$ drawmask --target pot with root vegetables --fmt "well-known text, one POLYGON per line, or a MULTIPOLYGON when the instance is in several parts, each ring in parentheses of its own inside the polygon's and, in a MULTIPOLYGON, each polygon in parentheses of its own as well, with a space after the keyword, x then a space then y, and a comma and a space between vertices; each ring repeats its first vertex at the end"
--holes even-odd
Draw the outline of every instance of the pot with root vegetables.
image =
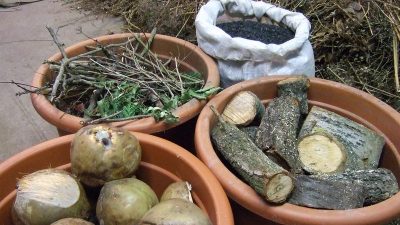
POLYGON ((337 225, 359 224, 363 225, 384 224, 394 221, 400 213, 400 198, 398 180, 400 176, 400 141, 397 136, 400 131, 400 116, 396 111, 372 96, 350 87, 330 81, 300 76, 276 76, 243 82, 226 89, 208 103, 200 115, 196 127, 195 141, 197 153, 200 159, 208 165, 224 187, 231 199, 235 202, 236 224, 293 224, 316 225, 322 224, 337 225), (237 102, 245 102, 250 105, 245 107, 237 102), (264 104, 264 109, 258 109, 264 104))
POLYGON ((228 200, 222 188, 210 171, 195 157, 177 145, 157 137, 139 133, 134 133, 104 125, 92 125, 84 128, 74 135, 57 138, 28 149, 0 164, 0 180, 4 186, 1 191, 0 212, 0 219, 4 225, 18 224, 31 225, 60 225, 69 224, 73 225, 108 224, 122 225, 141 224, 180 224, 185 225, 196 224, 200 225, 223 224, 233 225, 233 217, 228 200))

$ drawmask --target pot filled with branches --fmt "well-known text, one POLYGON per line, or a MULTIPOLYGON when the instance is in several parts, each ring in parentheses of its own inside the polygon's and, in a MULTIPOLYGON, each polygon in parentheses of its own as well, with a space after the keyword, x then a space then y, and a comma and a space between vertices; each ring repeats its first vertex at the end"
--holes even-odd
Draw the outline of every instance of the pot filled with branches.
POLYGON ((81 42, 65 49, 51 28, 47 28, 61 52, 51 57, 39 68, 34 76, 32 84, 36 88, 31 95, 32 104, 38 113, 48 122, 57 127, 60 135, 77 132, 82 126, 100 123, 106 123, 129 130, 147 133, 156 133, 168 139, 175 141, 180 128, 190 131, 194 126, 194 121, 190 122, 200 111, 209 97, 219 90, 219 74, 215 62, 196 46, 183 40, 168 36, 156 34, 155 29, 150 33, 134 34, 129 33, 109 35, 81 42))

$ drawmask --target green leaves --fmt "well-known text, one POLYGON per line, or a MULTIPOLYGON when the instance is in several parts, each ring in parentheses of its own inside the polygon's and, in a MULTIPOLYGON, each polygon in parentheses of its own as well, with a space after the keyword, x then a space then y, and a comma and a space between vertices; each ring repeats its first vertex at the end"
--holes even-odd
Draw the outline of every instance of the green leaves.
POLYGON ((156 121, 164 120, 164 122, 171 124, 179 122, 179 118, 172 114, 172 112, 168 110, 163 109, 159 107, 148 107, 147 109, 147 113, 145 114, 151 114, 156 121))
POLYGON ((201 100, 206 100, 208 97, 213 95, 219 92, 219 91, 223 89, 219 87, 209 87, 200 89, 197 90, 189 89, 184 92, 180 99, 181 99, 182 102, 186 102, 194 98, 201 100))

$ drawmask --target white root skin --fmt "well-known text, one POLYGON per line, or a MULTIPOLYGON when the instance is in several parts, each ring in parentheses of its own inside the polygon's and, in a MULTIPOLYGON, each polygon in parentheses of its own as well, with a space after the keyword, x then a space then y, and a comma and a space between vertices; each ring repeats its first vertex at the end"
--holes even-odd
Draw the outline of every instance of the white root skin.
POLYGON ((321 133, 316 133, 305 137, 301 139, 298 145, 299 157, 304 169, 308 172, 313 173, 328 173, 341 172, 344 170, 344 166, 346 159, 346 154, 344 150, 342 145, 337 141, 325 134, 321 133))
POLYGON ((85 194, 83 188, 73 176, 67 172, 55 169, 44 169, 27 175, 18 181, 16 199, 13 208, 14 213, 13 218, 14 222, 19 220, 22 224, 35 225, 49 224, 65 217, 86 218, 90 206, 85 194))
POLYGON ((27 204, 27 201, 31 201, 33 200, 50 206, 54 206, 63 208, 67 208, 71 206, 76 203, 79 199, 80 191, 79 187, 77 183, 73 178, 66 174, 56 173, 38 173, 34 176, 28 176, 24 179, 21 179, 18 184, 18 192, 17 199, 20 200, 15 203, 18 204, 27 204))

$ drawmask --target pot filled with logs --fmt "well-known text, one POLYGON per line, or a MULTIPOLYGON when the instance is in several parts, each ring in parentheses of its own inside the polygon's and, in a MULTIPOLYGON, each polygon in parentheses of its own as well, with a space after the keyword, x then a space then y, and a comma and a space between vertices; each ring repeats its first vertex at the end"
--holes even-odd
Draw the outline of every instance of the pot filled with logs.
POLYGON ((198 156, 211 170, 217 177, 227 192, 233 203, 236 224, 298 224, 311 225, 328 224, 332 225, 367 224, 384 224, 395 220, 400 214, 400 198, 398 180, 400 176, 400 140, 398 136, 400 129, 400 116, 394 109, 370 95, 345 85, 330 81, 302 76, 278 76, 246 81, 227 88, 210 101, 200 114, 195 130, 195 143, 198 156))

